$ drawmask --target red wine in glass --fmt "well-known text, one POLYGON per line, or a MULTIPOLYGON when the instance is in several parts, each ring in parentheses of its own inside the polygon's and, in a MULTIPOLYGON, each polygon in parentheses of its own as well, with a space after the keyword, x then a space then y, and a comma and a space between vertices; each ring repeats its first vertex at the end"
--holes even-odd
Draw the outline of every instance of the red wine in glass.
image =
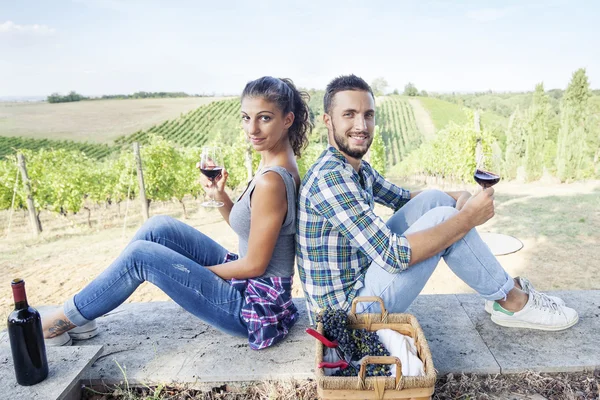
POLYGON ((223 168, 223 162, 221 152, 219 148, 214 146, 207 146, 202 149, 200 164, 201 173, 213 182, 213 189, 209 190, 209 200, 200 204, 204 207, 214 208, 224 206, 223 202, 214 200, 214 192, 216 188, 214 181, 222 172, 223 168))
POLYGON ((476 169, 474 176, 475 181, 484 189, 491 187, 498 183, 500 179, 500 176, 496 174, 480 169, 476 169))
POLYGON ((222 171, 222 167, 216 167, 212 168, 201 168, 201 171, 208 179, 213 180, 220 175, 222 171))

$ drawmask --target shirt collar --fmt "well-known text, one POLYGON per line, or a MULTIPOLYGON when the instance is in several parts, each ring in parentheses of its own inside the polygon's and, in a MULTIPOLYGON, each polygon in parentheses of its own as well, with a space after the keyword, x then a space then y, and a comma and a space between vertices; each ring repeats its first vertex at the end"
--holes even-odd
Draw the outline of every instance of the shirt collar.
MULTIPOLYGON (((345 166, 353 170, 354 172, 354 168, 350 164, 346 158, 338 149, 331 145, 329 145, 327 150, 333 157, 339 160, 343 163, 345 164, 345 166)), ((365 163, 362 159, 360 165, 359 169, 359 173, 363 171, 365 167, 365 163)))

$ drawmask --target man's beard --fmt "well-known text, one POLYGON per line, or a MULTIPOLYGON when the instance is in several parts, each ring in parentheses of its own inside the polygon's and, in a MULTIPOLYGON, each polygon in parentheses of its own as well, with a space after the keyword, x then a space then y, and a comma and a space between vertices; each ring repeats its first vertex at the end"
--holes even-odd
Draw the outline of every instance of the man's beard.
POLYGON ((372 143, 373 137, 366 132, 365 133, 368 138, 366 148, 351 149, 349 145, 347 136, 343 135, 343 134, 338 136, 334 125, 332 123, 333 133, 333 137, 336 144, 339 150, 345 154, 353 158, 357 159, 361 159, 366 154, 372 143))

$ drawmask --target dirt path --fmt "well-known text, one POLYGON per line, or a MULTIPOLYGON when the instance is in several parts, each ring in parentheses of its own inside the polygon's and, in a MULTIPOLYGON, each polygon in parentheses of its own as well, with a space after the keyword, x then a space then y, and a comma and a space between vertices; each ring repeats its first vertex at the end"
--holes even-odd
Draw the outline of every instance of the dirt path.
POLYGON ((423 134, 427 140, 431 139, 435 134, 435 127, 431 118, 428 112, 422 105, 419 99, 409 98, 408 101, 411 106, 412 106, 417 125, 419 129, 423 134))

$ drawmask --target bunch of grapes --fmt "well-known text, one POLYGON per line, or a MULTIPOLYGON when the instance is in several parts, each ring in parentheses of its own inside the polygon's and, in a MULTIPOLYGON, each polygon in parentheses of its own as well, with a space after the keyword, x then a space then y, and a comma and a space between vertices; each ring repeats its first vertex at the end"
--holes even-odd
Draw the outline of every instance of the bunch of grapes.
POLYGON ((322 323, 324 328, 324 334, 327 339, 338 342, 338 346, 345 355, 351 355, 353 359, 358 353, 356 345, 351 336, 351 332, 347 327, 348 320, 347 315, 343 310, 328 308, 317 317, 317 321, 322 323))
POLYGON ((379 340, 377 333, 373 331, 369 331, 365 329, 356 329, 352 331, 351 337, 357 345, 358 351, 359 351, 358 358, 361 358, 368 355, 371 356, 390 356, 389 352, 387 350, 379 340))
POLYGON ((350 365, 345 369, 339 369, 331 376, 350 377, 354 377, 358 376, 358 371, 354 366, 350 365))
POLYGON ((366 375, 367 376, 391 376, 391 374, 390 370, 391 366, 389 365, 379 365, 371 364, 367 366, 366 375))
MULTIPOLYGON (((369 331, 365 329, 356 329, 352 331, 352 338, 356 345, 359 353, 358 358, 360 359, 366 356, 390 356, 389 352, 379 340, 377 333, 373 331, 369 331)), ((371 364, 367 366, 366 376, 391 376, 391 365, 375 365, 371 364)))
MULTIPOLYGON (((348 317, 345 311, 337 309, 327 308, 317 317, 317 321, 322 323, 324 328, 324 335, 330 340, 336 340, 340 349, 346 355, 351 355, 353 360, 359 360, 366 356, 389 356, 390 354, 379 340, 376 332, 369 331, 365 329, 359 329, 351 330, 347 328, 348 317)), ((367 365, 366 376, 391 376, 390 365, 367 365)), ((357 376, 359 371, 350 364, 346 369, 337 371, 333 376, 357 376)))

